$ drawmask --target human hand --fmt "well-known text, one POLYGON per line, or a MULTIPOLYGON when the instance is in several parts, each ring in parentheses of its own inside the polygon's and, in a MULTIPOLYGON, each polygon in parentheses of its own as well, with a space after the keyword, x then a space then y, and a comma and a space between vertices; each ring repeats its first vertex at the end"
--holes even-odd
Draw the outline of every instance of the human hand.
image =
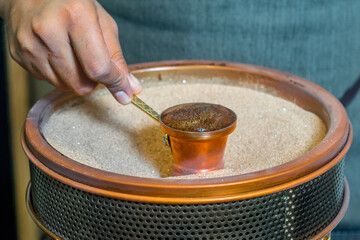
POLYGON ((116 23, 97 1, 93 0, 3 0, 4 4, 0 4, 2 14, 6 22, 6 29, 10 52, 13 59, 39 79, 46 80, 58 88, 66 90, 72 90, 79 95, 85 95, 91 92, 99 83, 104 84, 118 101, 123 104, 129 103, 133 95, 141 92, 142 88, 138 80, 128 72, 128 68, 123 56, 118 38, 118 29, 116 23))

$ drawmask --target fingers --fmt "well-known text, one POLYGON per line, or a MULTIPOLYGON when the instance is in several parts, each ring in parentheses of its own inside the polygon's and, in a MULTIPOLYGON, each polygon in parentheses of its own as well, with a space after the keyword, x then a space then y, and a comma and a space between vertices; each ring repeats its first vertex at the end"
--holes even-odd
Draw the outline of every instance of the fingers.
POLYGON ((48 61, 47 58, 48 49, 39 40, 29 29, 19 29, 16 34, 16 37, 9 40, 10 53, 13 59, 17 62, 23 67, 29 71, 37 78, 41 80, 46 80, 56 87, 64 90, 69 88, 62 81, 58 79, 48 61))
POLYGON ((111 55, 111 59, 119 69, 123 70, 122 71, 126 76, 128 80, 133 93, 138 94, 142 91, 142 87, 139 81, 134 75, 130 74, 127 65, 123 56, 117 34, 114 36, 113 32, 109 31, 109 29, 105 27, 103 27, 103 33, 106 44, 111 55))
POLYGON ((60 17, 49 16, 49 12, 46 12, 34 18, 31 24, 31 31, 36 37, 39 43, 46 49, 45 56, 40 57, 46 61, 55 76, 48 80, 53 83, 57 81, 58 82, 65 86, 65 88, 70 89, 80 96, 85 95, 91 92, 95 88, 97 84, 85 76, 70 44, 70 41, 66 29, 66 21, 60 17), (54 29, 58 29, 60 31, 54 31, 54 29))
POLYGON ((123 104, 127 104, 131 102, 133 92, 129 82, 129 75, 125 68, 125 70, 118 67, 112 59, 108 48, 104 39, 103 33, 99 23, 95 6, 80 17, 69 15, 72 22, 77 23, 68 25, 70 41, 79 62, 87 77, 91 79, 92 81, 104 84, 118 101, 123 104))
POLYGON ((134 94, 138 94, 142 91, 142 87, 140 83, 136 77, 130 74, 125 60, 123 56, 118 37, 118 28, 116 23, 112 17, 108 14, 98 2, 96 2, 96 8, 99 19, 100 28, 101 28, 104 40, 107 47, 112 60, 120 70, 126 74, 129 81, 130 86, 134 94))
POLYGON ((23 8, 23 5, 17 5, 17 10, 10 16, 15 19, 9 24, 12 37, 10 43, 11 53, 14 59, 40 79, 45 79, 57 87, 65 89, 70 89, 80 95, 85 95, 92 91, 98 83, 104 84, 119 102, 125 104, 130 102, 133 94, 139 93, 142 89, 141 85, 137 79, 130 74, 123 56, 118 38, 118 30, 116 24, 109 14, 95 1, 84 0, 70 1, 72 0, 50 1, 44 0, 45 3, 39 6, 30 4, 23 8), (26 20, 20 21, 24 16, 26 20))
POLYGON ((81 96, 86 95, 93 91, 96 87, 97 83, 90 80, 84 73, 79 63, 71 46, 68 41, 60 40, 58 39, 68 39, 66 33, 65 36, 58 36, 54 35, 53 38, 49 41, 52 46, 47 45, 49 53, 48 56, 48 61, 56 76, 63 83, 77 94, 81 96))

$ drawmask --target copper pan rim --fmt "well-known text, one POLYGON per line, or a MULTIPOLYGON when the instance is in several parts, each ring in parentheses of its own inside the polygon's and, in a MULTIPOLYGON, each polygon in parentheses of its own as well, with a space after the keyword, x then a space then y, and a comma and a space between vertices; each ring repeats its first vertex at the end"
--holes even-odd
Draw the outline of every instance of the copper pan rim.
MULTIPOLYGON (((163 122, 162 118, 164 114, 168 109, 165 109, 162 113, 161 111, 159 121, 160 123, 160 127, 163 131, 164 132, 171 136, 183 138, 190 138, 194 140, 205 140, 217 138, 222 137, 228 135, 234 131, 236 127, 237 118, 236 114, 232 110, 227 108, 235 116, 235 120, 229 125, 223 128, 216 130, 205 132, 196 132, 184 131, 177 129, 175 129, 169 126, 163 122)), ((180 105, 175 105, 177 106, 173 106, 171 107, 176 107, 180 105)), ((188 104, 190 103, 185 103, 188 104)))
POLYGON ((47 174, 62 182, 83 190, 106 196, 122 199, 164 203, 193 203, 234 200, 259 196, 290 188, 308 181, 327 171, 343 158, 351 145, 352 137, 352 129, 345 110, 339 101, 323 88, 302 78, 283 72, 258 66, 237 63, 208 61, 168 61, 138 64, 129 66, 134 74, 152 71, 199 69, 214 69, 244 72, 269 78, 270 82, 293 88, 300 94, 304 93, 322 105, 329 117, 330 121, 327 135, 316 147, 301 157, 276 167, 246 174, 221 178, 199 179, 155 179, 136 177, 113 173, 89 167, 64 156, 49 145, 41 133, 40 126, 46 111, 50 111, 59 99, 63 101, 74 96, 70 94, 55 90, 37 102, 30 111, 24 125, 22 136, 22 142, 23 148, 30 161, 47 174))

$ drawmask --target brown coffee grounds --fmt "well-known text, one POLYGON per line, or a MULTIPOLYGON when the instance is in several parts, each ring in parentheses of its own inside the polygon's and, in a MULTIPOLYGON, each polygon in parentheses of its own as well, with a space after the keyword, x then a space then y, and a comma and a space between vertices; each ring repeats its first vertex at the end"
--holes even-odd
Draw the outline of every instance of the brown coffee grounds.
MULTIPOLYGON (((324 137, 326 133, 326 127, 318 116, 299 107, 293 103, 274 96, 247 88, 217 84, 191 83, 149 87, 144 89, 140 97, 151 106, 160 113, 167 108, 179 104, 193 102, 205 102, 219 104, 227 107, 235 112, 237 116, 237 129, 229 136, 224 159, 225 163, 225 169, 202 174, 183 176, 181 178, 199 178, 220 177, 247 173, 274 167, 283 164, 303 155, 319 143, 324 137)), ((163 134, 158 123, 132 105, 123 106, 117 103, 105 89, 100 89, 90 96, 71 101, 65 104, 53 113, 42 129, 44 136, 53 147, 63 154, 81 163, 107 171, 128 175, 152 178, 168 177, 171 172, 172 157, 169 148, 163 145, 163 134)))
POLYGON ((189 104, 183 104, 172 107, 168 109, 162 113, 161 118, 162 122, 169 127, 175 129, 188 132, 206 132, 219 130, 227 127, 234 123, 236 119, 236 115, 229 109, 220 105, 215 104, 203 103, 193 103, 189 104))

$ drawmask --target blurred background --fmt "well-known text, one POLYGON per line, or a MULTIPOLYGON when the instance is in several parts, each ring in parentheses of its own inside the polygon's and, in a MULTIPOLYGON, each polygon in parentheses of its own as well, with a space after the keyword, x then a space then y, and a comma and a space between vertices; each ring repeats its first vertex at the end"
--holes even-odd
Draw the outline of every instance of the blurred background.
POLYGON ((1 25, 0 72, 1 76, 0 85, 0 139, 1 143, 0 148, 0 154, 2 162, 0 173, 3 192, 0 210, 1 222, 0 231, 5 234, 3 239, 13 240, 17 239, 26 240, 36 240, 45 238, 42 233, 32 220, 27 211, 25 203, 25 191, 30 178, 29 174, 28 161, 24 153, 20 143, 21 130, 28 111, 34 102, 46 93, 54 88, 46 82, 35 79, 16 63, 12 60, 7 51, 2 19, 0 25, 1 25))
MULTIPOLYGON (((0 173, 3 192, 1 199, 1 221, 0 230, 7 239, 30 240, 48 239, 39 229, 31 219, 27 211, 25 203, 25 196, 26 188, 30 178, 29 175, 28 161, 22 149, 20 142, 20 137, 23 124, 29 109, 36 101, 54 88, 46 82, 35 79, 10 58, 7 52, 4 34, 3 24, 1 21, 1 25, 0 72, 1 76, 0 87, 0 138, 1 142, 0 153, 2 160, 2 165, 0 169, 0 173)), ((360 239, 359 229, 340 229, 336 228, 332 235, 332 239, 338 240, 342 239, 351 240, 360 239)), ((350 185, 350 193, 353 186, 350 185)))

